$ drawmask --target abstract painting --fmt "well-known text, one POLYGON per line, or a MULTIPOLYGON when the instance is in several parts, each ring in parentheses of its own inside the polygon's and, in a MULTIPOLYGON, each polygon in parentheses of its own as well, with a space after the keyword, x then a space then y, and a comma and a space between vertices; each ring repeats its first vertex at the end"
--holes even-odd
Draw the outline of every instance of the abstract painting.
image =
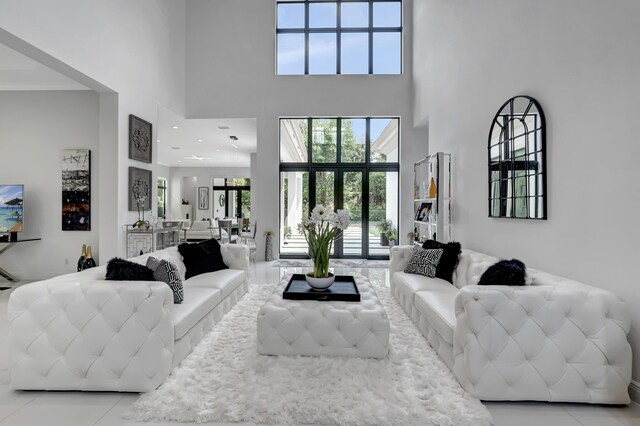
POLYGON ((91 152, 89 149, 68 149, 62 151, 62 230, 79 231, 91 231, 91 162, 90 160, 91 152))
POLYGON ((152 174, 151 170, 142 169, 134 167, 129 167, 129 186, 128 207, 129 211, 147 211, 151 210, 152 178, 152 174))
POLYGON ((147 163, 152 163, 152 124, 140 118, 133 115, 129 115, 129 158, 135 160, 147 163))

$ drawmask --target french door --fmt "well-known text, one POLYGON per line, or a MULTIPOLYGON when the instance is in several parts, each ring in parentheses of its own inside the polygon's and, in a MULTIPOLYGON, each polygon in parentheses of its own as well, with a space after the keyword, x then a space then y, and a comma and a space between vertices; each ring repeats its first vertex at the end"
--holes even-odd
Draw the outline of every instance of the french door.
POLYGON ((389 255, 389 247, 383 243, 378 228, 382 220, 390 220, 393 224, 398 224, 398 172, 392 167, 360 167, 348 166, 340 167, 323 165, 281 171, 281 215, 284 232, 281 244, 281 257, 305 257, 308 251, 304 237, 292 228, 317 205, 321 204, 333 210, 344 209, 348 211, 350 216, 350 223, 348 228, 337 236, 333 245, 331 256, 341 258, 387 259, 389 255))

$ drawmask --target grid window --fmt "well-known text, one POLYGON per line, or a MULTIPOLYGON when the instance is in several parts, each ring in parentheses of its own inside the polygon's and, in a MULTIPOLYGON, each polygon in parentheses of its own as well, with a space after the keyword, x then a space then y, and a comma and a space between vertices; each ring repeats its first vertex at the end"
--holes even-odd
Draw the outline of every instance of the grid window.
POLYGON ((367 1, 349 0, 328 1, 324 0, 278 1, 277 6, 277 75, 324 74, 402 74, 402 2, 397 0, 371 0, 367 1))

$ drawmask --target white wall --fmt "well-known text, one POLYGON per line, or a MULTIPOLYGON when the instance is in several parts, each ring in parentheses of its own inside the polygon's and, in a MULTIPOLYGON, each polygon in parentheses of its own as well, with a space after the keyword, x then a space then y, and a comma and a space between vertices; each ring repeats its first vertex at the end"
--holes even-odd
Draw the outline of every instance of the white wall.
MULTIPOLYGON (((405 236, 412 228, 412 196, 413 162, 427 154, 426 130, 415 129, 412 124, 412 99, 411 24, 411 12, 412 0, 405 0, 404 65, 405 75, 282 76, 275 76, 275 1, 235 0, 190 0, 187 4, 187 114, 188 118, 227 117, 257 117, 257 179, 252 179, 252 189, 257 195, 253 210, 258 215, 253 217, 260 221, 260 235, 265 231, 273 231, 277 239, 279 217, 278 118, 284 116, 401 116, 401 235, 405 236)), ((257 256, 264 254, 264 237, 257 240, 257 256)), ((276 239, 274 247, 280 246, 276 239)))
POLYGON ((169 185, 171 189, 170 204, 170 218, 179 218, 181 215, 181 203, 182 199, 189 200, 196 220, 215 217, 212 212, 213 206, 213 195, 212 186, 214 177, 224 178, 225 177, 250 177, 250 167, 191 167, 173 167, 171 170, 171 177, 169 185), (210 193, 210 210, 199 210, 197 203, 197 187, 209 187, 210 193))
POLYGON ((640 147, 636 123, 640 114, 640 52, 636 47, 640 34, 640 3, 633 0, 606 2, 595 0, 486 0, 481 2, 437 0, 415 0, 415 121, 429 123, 430 149, 451 151, 453 155, 454 235, 464 246, 498 256, 523 260, 527 265, 613 291, 628 301, 632 320, 631 342, 634 350, 634 379, 640 380, 640 294, 638 290, 638 255, 640 196, 640 147), (487 139, 491 121, 502 103, 516 94, 529 94, 540 101, 547 118, 548 221, 529 221, 487 218, 487 139))
MULTIPOLYGON (((77 0, 62 0, 54 2, 39 0, 24 2, 1 0, 0 28, 45 52, 117 93, 117 104, 117 144, 105 147, 115 152, 102 153, 117 158, 117 163, 112 165, 117 177, 117 191, 116 208, 110 203, 102 206, 109 210, 109 217, 115 214, 119 217, 110 230, 101 231, 101 238, 116 239, 118 243, 109 245, 109 255, 124 255, 124 232, 122 226, 135 220, 138 213, 128 211, 127 185, 129 165, 152 169, 154 182, 158 173, 158 166, 128 160, 128 114, 134 114, 156 124, 158 102, 177 112, 184 112, 185 56, 185 0, 115 0, 96 2, 77 0)), ((155 198, 152 211, 157 211, 155 198)))
POLYGON ((99 95, 91 91, 0 92, 0 184, 25 184, 25 228, 20 237, 41 237, 42 241, 18 244, 0 257, 0 266, 21 279, 32 280, 46 278, 75 271, 82 244, 92 245, 93 256, 100 260, 98 245, 98 231, 100 219, 99 199, 97 195, 100 153, 98 148, 99 130, 99 95), (91 177, 91 231, 62 231, 62 201, 61 162, 62 150, 75 148, 91 149, 91 177))

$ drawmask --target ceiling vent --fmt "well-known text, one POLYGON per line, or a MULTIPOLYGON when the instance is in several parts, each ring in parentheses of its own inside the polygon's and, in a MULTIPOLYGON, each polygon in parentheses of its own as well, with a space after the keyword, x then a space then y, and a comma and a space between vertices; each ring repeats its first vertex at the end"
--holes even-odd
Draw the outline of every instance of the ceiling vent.
POLYGON ((228 126, 218 126, 218 129, 223 130, 228 130, 231 128, 228 126))
POLYGON ((234 135, 230 136, 230 139, 234 141, 237 141, 238 140, 237 136, 232 136, 234 135))

